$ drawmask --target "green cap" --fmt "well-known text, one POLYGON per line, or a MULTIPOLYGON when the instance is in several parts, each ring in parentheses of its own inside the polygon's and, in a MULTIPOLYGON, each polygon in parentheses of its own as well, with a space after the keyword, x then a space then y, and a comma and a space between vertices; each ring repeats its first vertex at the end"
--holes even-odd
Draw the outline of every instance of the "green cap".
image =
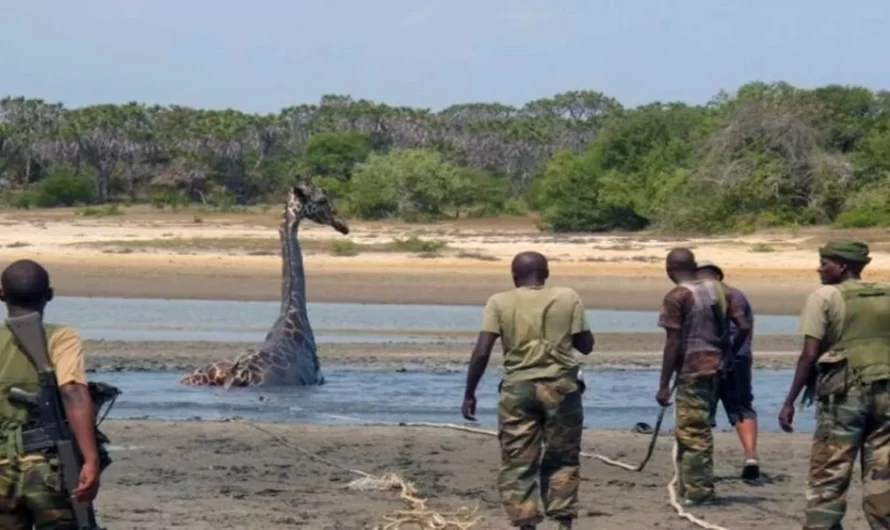
POLYGON ((725 276, 721 268, 713 262, 708 260, 697 260, 697 270, 701 270, 703 269, 710 268, 716 271, 720 276, 725 276))
POLYGON ((868 245, 861 241, 849 240, 831 240, 822 247, 819 248, 819 255, 823 258, 843 260, 848 262, 866 264, 870 263, 871 259, 868 255, 869 251, 868 245))

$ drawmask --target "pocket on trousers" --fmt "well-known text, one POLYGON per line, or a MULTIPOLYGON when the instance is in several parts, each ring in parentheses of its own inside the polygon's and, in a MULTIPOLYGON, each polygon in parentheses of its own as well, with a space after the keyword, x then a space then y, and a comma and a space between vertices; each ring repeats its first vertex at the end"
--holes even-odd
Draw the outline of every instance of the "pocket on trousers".
POLYGON ((582 388, 583 382, 579 381, 574 377, 564 377, 559 379, 555 388, 560 395, 567 396, 579 392, 583 392, 582 388))
POLYGON ((57 458, 51 458, 50 460, 36 464, 30 472, 39 474, 41 481, 46 488, 53 493, 65 493, 64 478, 62 473, 61 464, 57 458))

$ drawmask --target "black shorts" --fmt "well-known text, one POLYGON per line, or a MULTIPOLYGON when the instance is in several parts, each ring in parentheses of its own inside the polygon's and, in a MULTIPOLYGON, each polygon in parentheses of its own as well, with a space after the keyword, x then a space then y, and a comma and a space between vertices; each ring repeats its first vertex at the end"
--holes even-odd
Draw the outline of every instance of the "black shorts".
MULTIPOLYGON (((752 357, 739 357, 735 361, 732 373, 724 380, 720 380, 718 399, 722 404, 731 426, 735 426, 740 419, 753 419, 757 417, 756 412, 753 407, 752 378, 752 357)), ((711 426, 716 427, 716 413, 717 403, 715 402, 711 409, 711 426)))

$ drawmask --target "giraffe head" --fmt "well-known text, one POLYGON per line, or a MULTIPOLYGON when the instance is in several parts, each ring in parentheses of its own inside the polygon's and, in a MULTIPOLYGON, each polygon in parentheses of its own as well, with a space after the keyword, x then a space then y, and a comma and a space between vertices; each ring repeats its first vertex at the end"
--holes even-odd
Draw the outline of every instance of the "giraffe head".
POLYGON ((308 180, 303 180, 287 191, 285 216, 295 221, 302 219, 308 219, 320 224, 330 226, 344 235, 349 233, 348 225, 338 212, 333 202, 325 190, 312 184, 308 180))

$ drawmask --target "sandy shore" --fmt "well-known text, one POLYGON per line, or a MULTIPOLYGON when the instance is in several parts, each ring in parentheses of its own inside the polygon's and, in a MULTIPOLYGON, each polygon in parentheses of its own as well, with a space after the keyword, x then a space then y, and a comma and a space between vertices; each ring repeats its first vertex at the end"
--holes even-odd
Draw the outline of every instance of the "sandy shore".
MULTIPOLYGON (((381 476, 391 470, 414 484, 430 509, 442 512, 477 506, 482 519, 475 529, 508 529, 494 484, 499 459, 496 439, 445 429, 415 428, 259 425, 266 433, 243 423, 110 421, 104 427, 115 445, 126 449, 113 452, 115 461, 103 476, 103 486, 97 504, 100 522, 111 528, 251 529, 256 528, 363 529, 383 522, 386 515, 407 508, 395 491, 354 491, 345 486, 359 475, 339 468, 355 469, 381 476), (332 464, 315 461, 306 454, 318 454, 332 464)), ((803 491, 810 441, 807 435, 766 434, 760 438, 760 452, 767 478, 761 486, 747 486, 737 478, 740 454, 736 438, 728 433, 717 433, 715 459, 720 505, 692 510, 695 515, 732 530, 794 528, 803 506, 803 491)), ((654 458, 641 474, 610 467, 594 460, 585 460, 582 467, 581 512, 578 528, 622 528, 627 530, 694 529, 694 525, 678 518, 669 506, 665 487, 671 476, 671 436, 661 438, 654 458)), ((617 431, 586 431, 584 449, 636 462, 644 453, 648 437, 617 431)), ((846 524, 850 528, 864 528, 858 479, 854 479, 846 524)))
MULTIPOLYGON (((131 370, 190 370, 200 365, 226 358, 232 358, 257 345, 236 343, 196 342, 157 342, 87 341, 88 369, 101 372, 131 370)), ((472 339, 458 343, 385 343, 319 344, 319 354, 323 365, 334 364, 386 369, 397 369, 420 366, 424 369, 464 370, 472 347, 472 339)), ((659 368, 661 360, 662 336, 658 334, 634 334, 616 333, 598 335, 595 353, 580 360, 593 370, 611 368, 634 369, 659 368)), ((767 336, 756 339, 755 368, 789 368, 794 366, 800 346, 798 337, 781 335, 767 336)), ((500 364, 500 346, 493 355, 492 365, 500 364)))
MULTIPOLYGON (((818 285, 814 270, 817 263, 816 247, 830 237, 859 237, 872 244, 874 261, 867 271, 870 278, 890 279, 887 233, 880 231, 837 233, 818 230, 768 233, 728 238, 659 238, 652 234, 616 235, 554 235, 537 232, 529 219, 496 219, 422 225, 353 223, 349 237, 310 223, 301 230, 300 240, 304 250, 310 301, 332 302, 480 304, 494 291, 511 287, 508 270, 510 258, 518 251, 536 248, 551 257, 552 282, 577 288, 589 308, 650 310, 658 308, 662 295, 671 287, 661 265, 667 250, 678 245, 692 248, 698 256, 719 262, 727 274, 727 281, 745 290, 760 313, 797 313, 806 294, 818 285)), ((280 260, 277 254, 276 213, 217 214, 185 211, 175 214, 135 207, 115 216, 85 217, 70 210, 0 213, 0 266, 20 257, 33 257, 48 265, 59 295, 252 300, 277 300, 280 294, 280 260)))

